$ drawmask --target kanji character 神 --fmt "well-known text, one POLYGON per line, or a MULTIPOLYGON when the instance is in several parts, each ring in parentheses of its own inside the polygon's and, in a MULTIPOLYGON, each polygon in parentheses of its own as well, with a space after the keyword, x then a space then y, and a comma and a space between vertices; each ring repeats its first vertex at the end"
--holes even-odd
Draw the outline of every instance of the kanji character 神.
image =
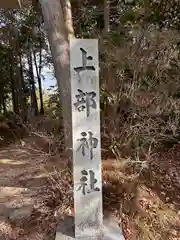
POLYGON ((93 157, 93 148, 96 148, 98 144, 98 139, 97 139, 93 137, 93 133, 90 131, 88 132, 89 137, 87 139, 87 133, 85 132, 83 132, 81 133, 82 137, 83 138, 76 140, 80 142, 80 145, 77 150, 78 152, 81 148, 82 150, 82 155, 84 156, 86 155, 85 152, 86 147, 90 152, 90 158, 92 161, 93 157))

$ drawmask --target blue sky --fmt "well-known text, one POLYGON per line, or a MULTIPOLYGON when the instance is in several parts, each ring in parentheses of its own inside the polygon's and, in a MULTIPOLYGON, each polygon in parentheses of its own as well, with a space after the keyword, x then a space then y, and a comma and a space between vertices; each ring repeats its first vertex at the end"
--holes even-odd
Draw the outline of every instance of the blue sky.
POLYGON ((42 83, 43 89, 47 89, 51 86, 55 86, 56 84, 56 80, 52 73, 44 72, 43 71, 44 80, 42 80, 42 83))
MULTIPOLYGON (((55 86, 56 84, 56 78, 54 76, 53 72, 53 68, 43 67, 42 72, 43 77, 41 78, 42 80, 42 86, 44 90, 46 90, 51 86, 55 86)), ((33 67, 34 74, 37 80, 36 70, 34 64, 33 67)), ((36 87, 38 87, 37 82, 36 80, 36 87)))

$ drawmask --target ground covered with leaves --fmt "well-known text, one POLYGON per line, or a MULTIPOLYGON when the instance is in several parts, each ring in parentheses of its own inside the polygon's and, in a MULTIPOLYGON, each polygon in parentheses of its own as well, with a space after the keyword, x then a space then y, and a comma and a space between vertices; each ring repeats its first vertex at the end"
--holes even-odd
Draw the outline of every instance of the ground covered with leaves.
POLYGON ((111 161, 105 162, 104 170, 103 173, 105 181, 104 192, 104 205, 113 211, 118 215, 123 228, 124 234, 127 240, 133 239, 138 240, 145 239, 143 240, 159 239, 178 240, 180 237, 180 203, 179 199, 180 195, 179 191, 180 175, 178 156, 180 152, 180 146, 178 145, 172 149, 156 157, 148 164, 148 168, 144 169, 139 175, 135 171, 133 166, 126 161, 122 162, 117 161, 111 161))

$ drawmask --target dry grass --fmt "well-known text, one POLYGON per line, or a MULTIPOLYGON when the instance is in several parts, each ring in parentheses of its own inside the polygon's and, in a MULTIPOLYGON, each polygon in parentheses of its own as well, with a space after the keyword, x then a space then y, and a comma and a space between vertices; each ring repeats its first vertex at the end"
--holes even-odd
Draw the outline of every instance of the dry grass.
MULTIPOLYGON (((176 160, 179 159, 180 150, 178 145, 170 150, 167 149, 164 154, 160 153, 152 153, 153 145, 151 143, 144 154, 126 157, 121 157, 120 150, 117 145, 116 151, 112 151, 116 159, 107 157, 102 162, 103 186, 103 192, 104 214, 109 211, 119 217, 119 222, 122 226, 126 240, 165 240, 179 240, 179 234, 180 218, 179 209, 180 211, 178 194, 171 194, 177 192, 179 188, 177 176, 180 176, 180 170, 176 160), (171 186, 171 191, 169 191, 167 186, 171 186)), ((42 209, 47 206, 51 214, 45 213, 46 217, 41 213, 39 217, 39 225, 46 218, 48 222, 48 216, 52 219, 52 211, 55 218, 53 221, 52 226, 61 218, 68 214, 73 214, 73 199, 72 172, 69 168, 68 161, 64 159, 62 164, 57 164, 59 160, 58 150, 54 151, 49 150, 48 153, 51 156, 43 171, 47 174, 48 186, 46 189, 42 189, 43 199, 42 209)), ((53 139, 53 135, 43 134, 45 139, 50 137, 50 145, 55 145, 58 138, 53 139)), ((118 142, 116 136, 109 140, 112 145, 114 139, 118 142)), ((106 142, 106 138, 102 140, 106 142)))
MULTIPOLYGON (((156 239, 158 240, 162 239, 175 240, 179 239, 180 235, 179 236, 180 216, 178 213, 179 209, 176 204, 172 201, 168 202, 161 198, 160 193, 157 193, 154 188, 147 187, 147 181, 151 182, 151 180, 148 180, 141 176, 135 175, 129 175, 127 171, 126 161, 121 163, 118 161, 106 160, 103 166, 103 176, 106 183, 104 186, 104 208, 114 212, 119 216, 120 220, 123 224, 123 230, 127 240, 133 239, 138 240, 152 240, 156 239)), ((158 179, 163 177, 156 172, 158 179)), ((172 180, 169 184, 173 185, 172 180)), ((175 192, 179 189, 174 189, 175 192)), ((158 170, 158 165, 156 165, 156 166, 158 170)), ((178 172, 178 173, 180 177, 180 172, 178 172)))
MULTIPOLYGON (((104 215, 107 212, 111 212, 117 216, 121 225, 122 225, 124 234, 127 240, 155 240, 153 239, 162 240, 166 239, 169 240, 178 240, 180 236, 179 234, 180 216, 176 204, 164 201, 153 188, 148 187, 146 183, 146 179, 142 179, 139 174, 135 175, 133 174, 129 175, 127 172, 127 167, 129 171, 128 160, 123 160, 119 161, 111 159, 103 160, 103 191, 104 215)), ((51 189, 50 193, 52 204, 52 206, 56 206, 56 211, 55 209, 57 219, 73 212, 72 176, 70 171, 66 166, 64 171, 54 171, 53 175, 49 176, 49 180, 51 183, 51 189)))

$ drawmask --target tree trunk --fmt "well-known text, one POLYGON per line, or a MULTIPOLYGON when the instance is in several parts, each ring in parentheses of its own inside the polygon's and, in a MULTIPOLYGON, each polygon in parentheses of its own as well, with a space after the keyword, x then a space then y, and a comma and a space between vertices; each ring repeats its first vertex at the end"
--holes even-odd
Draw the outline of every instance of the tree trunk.
POLYGON ((4 90, 3 92, 3 96, 2 101, 3 111, 4 115, 7 111, 6 106, 6 97, 4 93, 4 90))
POLYGON ((23 121, 27 121, 27 102, 25 92, 25 85, 23 71, 22 61, 21 54, 19 51, 19 60, 20 68, 19 66, 20 76, 20 92, 21 96, 20 101, 22 102, 20 102, 22 113, 21 112, 21 117, 23 121))
POLYGON ((43 97, 42 90, 41 75, 41 70, 42 58, 42 54, 40 49, 40 56, 39 67, 39 71, 38 68, 36 57, 36 54, 34 50, 33 52, 34 58, 34 62, 36 70, 36 73, 38 81, 39 94, 40 100, 40 114, 43 115, 44 115, 44 110, 43 97))
POLYGON ((12 62, 11 49, 9 49, 9 72, 10 76, 11 88, 12 99, 13 111, 14 113, 19 114, 18 103, 17 95, 16 92, 15 88, 14 79, 13 67, 12 62))
POLYGON ((28 55, 27 59, 28 57, 29 73, 29 80, 31 88, 31 105, 33 116, 37 116, 38 114, 38 107, 36 93, 35 82, 33 68, 32 56, 30 48, 29 50, 28 55))
POLYGON ((111 0, 104 0, 104 32, 107 33, 110 31, 110 2, 109 1, 111 0))
MULTIPOLYGON (((110 30, 110 0, 104 0, 104 33, 107 34, 110 30)), ((105 83, 108 90, 109 91, 111 92, 111 89, 109 89, 109 84, 111 84, 112 78, 111 78, 109 66, 106 66, 106 69, 104 69, 105 83)), ((107 102, 107 97, 106 99, 106 106, 104 114, 105 114, 105 118, 107 119, 111 116, 111 112, 112 108, 108 101, 107 102)))
POLYGON ((69 39, 72 38, 74 38, 74 31, 72 17, 72 12, 70 0, 60 0, 62 6, 64 18, 64 21, 66 29, 67 34, 69 39))
POLYGON ((25 87, 23 71, 22 61, 21 54, 19 39, 19 35, 18 35, 16 40, 15 41, 16 59, 16 78, 17 82, 16 83, 18 87, 17 86, 18 94, 18 104, 20 108, 20 116, 22 120, 23 121, 27 121, 27 106, 25 92, 25 87))
MULTIPOLYGON (((12 96, 14 108, 14 111, 18 113, 24 122, 27 120, 27 106, 25 92, 25 87, 22 62, 21 56, 21 52, 19 38, 19 34, 18 29, 16 29, 10 22, 8 25, 9 44, 11 48, 12 46, 11 52, 9 48, 9 55, 11 80, 12 96), (15 76, 15 81, 17 82, 14 82, 14 78, 15 76), (17 97, 17 101, 16 100, 17 97), (17 106, 16 105, 17 102, 17 106)), ((7 18, 12 20, 12 12, 7 11, 6 14, 7 18)))
MULTIPOLYGON (((66 17, 63 17, 63 13, 70 13, 70 7, 67 11, 68 6, 71 6, 69 1, 65 1, 67 8, 63 10, 62 3, 58 0, 50 0, 52 1, 44 0, 40 0, 40 2, 42 9, 44 22, 47 29, 51 52, 54 65, 56 78, 60 92, 61 101, 63 110, 64 128, 65 134, 64 134, 67 150, 70 150, 72 147, 71 112, 71 96, 70 73, 69 50, 68 35, 72 35, 73 32, 71 27, 69 27, 71 22, 72 25, 72 20, 69 20, 70 14, 66 17), (65 20, 68 21, 68 24, 65 24, 65 20), (68 28, 71 33, 68 34, 68 28)), ((71 153, 68 151, 70 153, 69 157, 71 158, 71 153)))
MULTIPOLYGON (((13 32, 14 33, 12 24, 10 22, 8 25, 8 37, 9 47, 8 51, 9 65, 9 70, 11 86, 12 99, 13 111, 15 114, 19 115, 20 111, 19 107, 18 98, 19 85, 17 79, 17 68, 17 54, 16 50, 17 48, 19 52, 19 47, 17 45, 16 41, 12 38, 14 38, 13 32)), ((6 12, 8 20, 9 19, 11 19, 11 14, 8 10, 7 14, 6 12)))

